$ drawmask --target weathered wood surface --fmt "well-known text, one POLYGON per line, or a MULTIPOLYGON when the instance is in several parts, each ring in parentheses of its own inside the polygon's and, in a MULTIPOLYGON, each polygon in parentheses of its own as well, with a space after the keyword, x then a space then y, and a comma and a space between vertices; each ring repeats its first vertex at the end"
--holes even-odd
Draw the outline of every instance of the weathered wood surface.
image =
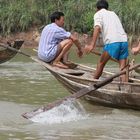
MULTIPOLYGON (((18 52, 12 51, 13 50, 6 48, 10 45, 8 44, 4 44, 0 43, 0 64, 5 62, 13 58, 17 53, 18 52)), ((18 50, 20 49, 24 41, 20 40, 16 40, 12 46, 11 44, 11 48, 14 48, 18 50)))

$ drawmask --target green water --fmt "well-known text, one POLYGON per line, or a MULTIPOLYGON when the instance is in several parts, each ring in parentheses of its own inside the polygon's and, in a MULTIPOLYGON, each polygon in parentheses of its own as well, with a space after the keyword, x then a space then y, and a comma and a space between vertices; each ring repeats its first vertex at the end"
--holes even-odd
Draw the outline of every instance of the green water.
MULTIPOLYGON (((21 113, 27 112, 53 101, 61 98, 69 94, 69 92, 49 73, 46 69, 30 59, 24 56, 18 55, 10 61, 0 65, 0 140, 94 140, 109 140, 128 139, 132 140, 136 139, 140 139, 140 112, 138 111, 123 109, 117 109, 105 107, 97 105, 91 104, 81 99, 80 102, 83 106, 90 117, 84 120, 81 120, 49 125, 46 124, 34 123, 21 117, 21 113)), ((93 57, 93 55, 86 56, 81 59, 76 58, 76 53, 74 53, 70 56, 73 61, 91 66, 95 66, 97 61, 98 57, 93 57)), ((119 66, 113 62, 109 62, 105 69, 117 68, 119 66)), ((26 49, 28 50, 22 49, 26 52, 32 54, 36 54, 32 50, 26 49)), ((135 57, 137 63, 139 62, 140 56, 135 57)))

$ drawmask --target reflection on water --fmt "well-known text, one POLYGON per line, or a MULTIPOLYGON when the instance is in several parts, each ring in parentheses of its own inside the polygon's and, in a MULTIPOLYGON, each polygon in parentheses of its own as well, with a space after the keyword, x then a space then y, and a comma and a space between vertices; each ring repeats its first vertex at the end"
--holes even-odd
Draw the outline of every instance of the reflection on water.
MULTIPOLYGON (((39 107, 62 97, 69 94, 55 79, 47 70, 36 63, 26 58, 21 58, 21 56, 17 56, 11 61, 0 65, 0 140, 95 140, 109 140, 128 139, 132 140, 140 138, 140 111, 116 109, 90 104, 83 100, 79 100, 79 101, 84 109, 82 112, 78 110, 74 107, 68 106, 66 112, 70 115, 63 118, 64 113, 60 114, 61 119, 58 121, 63 121, 63 123, 52 123, 48 125, 47 123, 35 123, 25 119, 20 115, 25 112, 29 112, 39 107), (78 120, 72 120, 73 118, 78 120), (67 121, 69 119, 72 121, 67 121)), ((51 122, 57 116, 51 116, 47 114, 45 121, 51 122)), ((88 57, 90 64, 91 64, 92 59, 88 57)), ((86 60, 82 60, 83 64, 86 60)), ((55 115, 59 112, 54 112, 55 115)), ((64 105, 64 109, 66 109, 64 105)))

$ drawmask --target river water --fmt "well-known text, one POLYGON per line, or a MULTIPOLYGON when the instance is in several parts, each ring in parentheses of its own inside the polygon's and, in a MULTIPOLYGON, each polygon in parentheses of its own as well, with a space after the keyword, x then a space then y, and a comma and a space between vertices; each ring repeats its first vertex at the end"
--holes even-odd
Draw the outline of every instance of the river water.
MULTIPOLYGON (((22 117, 21 114, 30 111, 43 105, 46 105, 54 100, 59 99, 69 94, 69 92, 44 68, 35 62, 24 56, 18 55, 8 62, 4 63, 0 65, 0 140, 119 140, 123 139, 130 140, 140 140, 140 113, 139 111, 124 109, 118 109, 100 106, 100 105, 91 104, 83 100, 80 100, 76 103, 71 102, 57 108, 51 112, 46 113, 39 117, 32 120, 28 120, 22 117)), ((88 56, 79 61, 74 54, 72 58, 75 61, 82 63, 82 64, 93 65, 96 63, 97 58, 93 58, 92 56, 88 56)), ((109 63, 108 68, 116 68, 118 64, 109 63)), ((138 56, 135 60, 139 61, 138 56)))

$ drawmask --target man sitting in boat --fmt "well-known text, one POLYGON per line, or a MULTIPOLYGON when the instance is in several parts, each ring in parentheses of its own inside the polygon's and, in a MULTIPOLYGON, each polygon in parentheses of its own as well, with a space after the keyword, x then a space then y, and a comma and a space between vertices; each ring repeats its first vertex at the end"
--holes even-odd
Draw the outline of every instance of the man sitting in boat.
POLYGON ((69 32, 68 32, 63 29, 64 21, 64 14, 61 12, 57 12, 59 11, 55 12, 50 16, 51 22, 51 24, 46 25, 43 30, 41 34, 41 36, 39 44, 38 53, 38 57, 42 60, 46 62, 51 62, 53 66, 59 67, 62 68, 68 68, 67 64, 66 66, 68 59, 68 52, 72 46, 74 42, 78 49, 77 55, 78 54, 80 58, 83 54, 82 49, 80 43, 75 35, 73 35, 69 32))
MULTIPOLYGON (((113 11, 109 11, 108 9, 109 5, 107 1, 105 0, 98 0, 96 4, 97 11, 94 16, 94 31, 91 43, 90 44, 85 46, 85 53, 89 53, 93 51, 95 49, 96 45, 97 38, 98 38, 100 33, 102 33, 104 45, 103 52, 97 65, 97 68, 94 77, 96 79, 98 79, 101 75, 103 71, 103 69, 105 65, 111 57, 117 59, 119 62, 120 69, 124 69, 125 65, 126 66, 128 54, 128 47, 127 36, 118 17, 113 11)), ((126 81, 126 75, 122 75, 121 78, 122 81, 126 81)))
POLYGON ((140 41, 138 45, 139 46, 132 48, 132 52, 134 55, 138 55, 136 54, 140 53, 140 41))

